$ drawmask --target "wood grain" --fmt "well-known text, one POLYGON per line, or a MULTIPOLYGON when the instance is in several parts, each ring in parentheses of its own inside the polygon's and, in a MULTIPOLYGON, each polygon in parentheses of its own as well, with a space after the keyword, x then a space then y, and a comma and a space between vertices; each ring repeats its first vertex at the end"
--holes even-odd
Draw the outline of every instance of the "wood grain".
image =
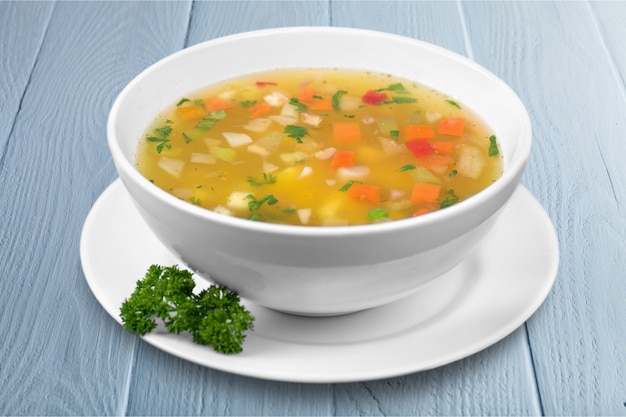
POLYGON ((626 103, 626 8, 619 2, 365 1, 46 2, 0 2, 0 332, 0 414, 7 415, 495 415, 626 415, 626 279, 626 179, 624 175, 626 103), (86 285, 79 261, 78 244, 83 221, 95 199, 116 176, 106 143, 106 120, 112 102, 124 86, 144 68, 180 48, 233 33, 264 28, 307 25, 359 27, 395 33, 431 42, 472 58, 510 84, 528 108, 533 123, 534 143, 524 183, 549 212, 561 242, 561 263, 556 285, 545 303, 529 321, 504 340, 468 358, 437 369, 380 381, 346 384, 293 384, 258 380, 207 369, 166 354, 125 332, 100 306, 86 285))

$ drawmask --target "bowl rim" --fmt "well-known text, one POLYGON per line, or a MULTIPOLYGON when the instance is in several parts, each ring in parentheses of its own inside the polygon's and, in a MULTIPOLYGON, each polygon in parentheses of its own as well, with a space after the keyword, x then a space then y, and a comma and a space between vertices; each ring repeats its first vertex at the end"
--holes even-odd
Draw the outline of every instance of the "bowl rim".
POLYGON ((160 200, 174 210, 183 212, 187 215, 213 222, 224 227, 274 235, 323 237, 344 236, 352 235, 359 236, 393 232, 401 229, 448 222, 452 218, 466 214, 482 202, 492 199, 520 177, 529 158, 532 139, 532 129, 529 115, 522 101, 509 85, 484 67, 467 57, 443 47, 421 40, 401 35, 376 30, 333 26, 290 26, 285 27, 255 30, 232 34, 204 41, 172 53, 153 63, 139 73, 123 88, 114 101, 107 120, 107 139, 110 151, 122 181, 130 180, 154 198, 160 200), (392 41, 409 43, 455 61, 487 77, 506 93, 519 111, 520 123, 523 129, 518 135, 523 139, 516 143, 515 157, 503 171, 502 175, 487 187, 469 198, 449 207, 420 216, 373 224, 329 226, 290 225, 260 222, 222 214, 183 201, 154 185, 137 170, 125 157, 115 133, 119 110, 125 99, 140 81, 171 61, 205 48, 238 40, 262 36, 277 36, 311 31, 318 32, 382 37, 392 41))

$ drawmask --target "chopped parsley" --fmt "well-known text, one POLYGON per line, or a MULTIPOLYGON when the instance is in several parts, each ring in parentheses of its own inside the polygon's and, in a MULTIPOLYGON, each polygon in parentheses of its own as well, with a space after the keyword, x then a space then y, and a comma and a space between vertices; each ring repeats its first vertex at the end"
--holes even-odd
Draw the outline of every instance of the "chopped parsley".
POLYGON ((411 164, 407 164, 395 170, 395 172, 403 172, 408 170, 412 170, 416 169, 416 166, 411 164))
POLYGON ((456 101, 449 99, 444 101, 448 102, 447 103, 459 109, 461 109, 461 107, 456 101))
POLYGON ((308 132, 306 128, 301 126, 293 125, 286 125, 283 132, 289 137, 294 138, 299 143, 303 143, 301 138, 308 134, 308 132))
POLYGON ((341 97, 345 94, 347 94, 347 91, 343 90, 338 90, 332 97, 332 106, 335 111, 339 112, 341 109, 340 105, 341 99, 341 97))
POLYGON ((398 141, 399 137, 399 130, 390 130, 389 132, 391 137, 394 141, 398 141))
POLYGON ((267 184, 274 184, 276 181, 276 177, 270 174, 264 173, 263 174, 263 178, 261 181, 257 181, 253 176, 249 176, 247 177, 247 181, 250 185, 255 186, 261 186, 267 184))
POLYGON ((169 136, 172 132, 172 128, 168 125, 161 127, 154 130, 155 134, 154 136, 148 136, 146 140, 153 143, 157 143, 156 149, 157 153, 161 153, 164 148, 172 149, 170 142, 169 136))
POLYGON ((499 151, 498 146, 496 140, 496 136, 492 134, 489 138, 490 144, 488 152, 489 157, 494 157, 499 155, 499 151))
POLYGON ((339 190, 341 192, 345 192, 355 183, 362 183, 362 181, 354 180, 349 180, 347 183, 342 186, 339 190))
POLYGON ((179 106, 185 103, 190 101, 190 100, 186 98, 182 98, 176 105, 177 106, 179 106))
POLYGON ((225 119, 227 116, 227 114, 224 110, 212 111, 209 115, 208 115, 203 118, 195 127, 205 130, 211 129, 217 121, 225 119))
POLYGON ((378 89, 375 91, 392 91, 399 94, 409 94, 409 91, 406 90, 402 83, 395 83, 397 84, 392 84, 387 87, 378 89))
POLYGON ((391 97, 390 99, 382 101, 379 103, 380 105, 389 104, 398 104, 413 103, 417 102, 417 99, 410 97, 404 97, 394 96, 396 97, 391 97))
POLYGON ((304 112, 307 110, 307 106, 299 101, 299 99, 295 98, 291 98, 289 102, 289 104, 290 104, 297 108, 295 109, 299 112, 304 112))
POLYGON ((453 170, 449 173, 448 177, 451 178, 455 177, 458 173, 458 171, 457 170, 453 170))
POLYGON ((248 207, 250 211, 254 211, 260 209, 263 204, 267 202, 268 205, 272 205, 277 203, 279 201, 271 194, 266 195, 261 198, 262 199, 256 200, 253 194, 250 194, 246 197, 252 201, 248 201, 248 207))
POLYGON ((445 199, 441 201, 440 206, 440 208, 445 208, 453 205, 459 202, 460 198, 459 197, 455 195, 454 190, 451 189, 447 191, 448 195, 445 199))

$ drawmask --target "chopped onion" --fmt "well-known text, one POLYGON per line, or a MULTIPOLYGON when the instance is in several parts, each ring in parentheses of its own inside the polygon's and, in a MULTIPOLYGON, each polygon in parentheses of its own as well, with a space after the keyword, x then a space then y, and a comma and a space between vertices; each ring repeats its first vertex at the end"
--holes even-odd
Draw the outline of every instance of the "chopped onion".
POLYGON ((326 179, 325 181, 327 185, 331 186, 335 185, 337 181, 334 179, 326 179))
POLYGON ((303 123, 310 125, 314 127, 319 127, 323 119, 324 118, 320 115, 308 113, 300 113, 300 117, 303 123))
POLYGON ((344 95, 340 99, 340 109, 343 111, 354 111, 358 109, 361 105, 361 99, 360 97, 344 95))
POLYGON ((183 169, 185 164, 185 161, 178 159, 171 158, 165 157, 161 157, 158 163, 159 167, 171 175, 175 177, 180 178, 183 169))
POLYGON ((173 195, 181 199, 186 200, 193 195, 194 191, 190 189, 186 188, 176 188, 171 191, 173 195))
POLYGON ((297 178, 300 179, 305 177, 311 174, 313 170, 312 167, 308 166, 305 166, 297 178))
POLYGON ((215 212, 220 214, 232 216, 234 214, 226 207, 221 205, 217 205, 213 210, 215 212))
POLYGON ((304 209, 298 209, 297 212, 299 219, 302 224, 308 224, 311 214, 312 210, 310 208, 306 208, 304 209))
POLYGON ((294 117, 292 118, 297 119, 299 114, 298 109, 297 107, 289 103, 285 103, 282 108, 280 115, 290 117, 294 117))
POLYGON ((289 102, 289 96, 288 98, 285 94, 278 92, 271 92, 273 93, 267 95, 264 97, 264 101, 273 107, 279 107, 289 102))
POLYGON ((336 152, 336 150, 334 147, 330 147, 319 151, 314 154, 317 159, 324 160, 330 159, 336 152))
POLYGON ((283 126, 294 124, 297 120, 296 118, 288 116, 278 115, 272 115, 274 116, 269 116, 270 119, 282 125, 283 126))
POLYGON ((211 164, 215 164, 217 160, 217 158, 213 155, 205 153, 203 153, 195 152, 191 154, 190 162, 194 163, 211 164))
POLYGON ((204 138, 204 141, 207 147, 208 148, 210 149, 212 147, 220 145, 220 144, 222 141, 218 139, 210 138, 204 138))
POLYGON ((375 122, 375 118, 372 116, 364 116, 362 119, 362 123, 367 125, 372 124, 375 122))
POLYGON ((263 132, 272 124, 272 120, 267 118, 256 118, 251 120, 242 127, 249 131, 258 132, 263 132))
POLYGON ((253 142, 252 138, 246 134, 242 133, 234 132, 223 132, 222 134, 225 138, 231 147, 236 147, 251 143, 253 142))
POLYGON ((255 143, 253 143, 246 148, 249 152, 257 154, 261 156, 268 156, 270 153, 267 149, 255 143))
POLYGON ((396 200, 406 195, 405 191, 396 189, 391 189, 389 195, 390 196, 390 200, 396 200))
POLYGON ((435 122, 441 118, 441 114, 437 113, 429 112, 425 112, 424 115, 425 119, 428 124, 431 124, 435 122))
POLYGON ((337 169, 337 175, 341 180, 356 179, 366 177, 370 172, 370 168, 365 165, 354 165, 356 166, 345 167, 341 167, 337 169))
POLYGON ((308 155, 302 152, 296 151, 294 152, 281 153, 280 156, 281 160, 285 163, 291 165, 301 162, 305 161, 307 159, 308 155))
POLYGON ((269 173, 274 172, 280 168, 274 164, 268 162, 264 162, 263 165, 263 169, 264 173, 269 173))

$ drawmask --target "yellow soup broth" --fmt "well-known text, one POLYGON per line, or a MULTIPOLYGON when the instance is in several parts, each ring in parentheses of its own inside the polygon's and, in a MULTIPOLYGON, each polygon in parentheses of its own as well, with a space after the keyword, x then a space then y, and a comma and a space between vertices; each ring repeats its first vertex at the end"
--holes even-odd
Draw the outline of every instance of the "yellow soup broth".
POLYGON ((502 174, 502 162, 496 138, 485 123, 462 104, 439 92, 414 82, 384 74, 342 69, 290 69, 254 74, 212 86, 182 98, 155 121, 139 144, 137 163, 139 171, 157 186, 183 200, 219 213, 264 222, 314 226, 356 225, 395 220, 421 215, 450 206, 471 196, 488 186, 502 174))

